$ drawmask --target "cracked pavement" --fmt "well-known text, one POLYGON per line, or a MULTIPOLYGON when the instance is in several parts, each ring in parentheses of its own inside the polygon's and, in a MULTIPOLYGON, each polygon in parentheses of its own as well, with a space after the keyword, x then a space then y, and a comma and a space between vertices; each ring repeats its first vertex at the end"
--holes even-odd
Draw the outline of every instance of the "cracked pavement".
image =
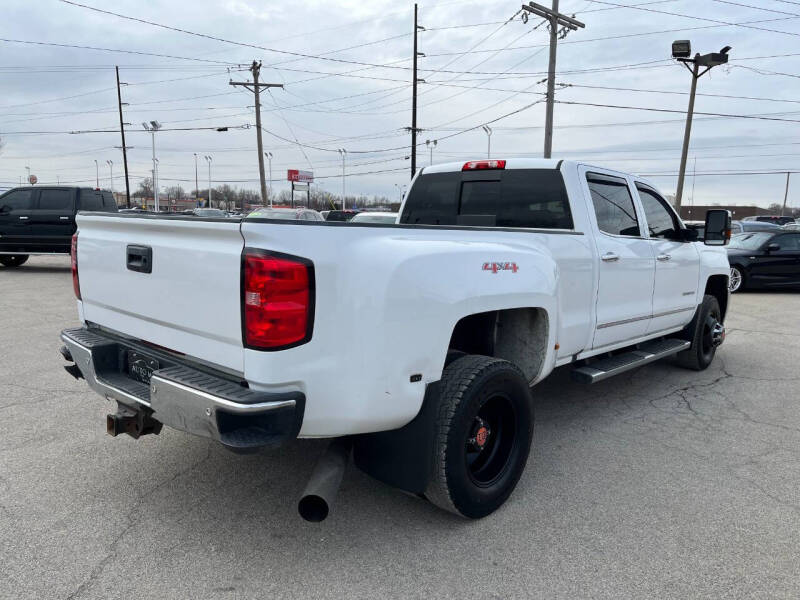
POLYGON ((67 257, 34 257, 17 271, 0 268, 0 306, 3 356, 0 365, 0 598, 304 598, 451 597, 474 598, 797 598, 800 594, 800 399, 800 293, 742 293, 732 297, 727 339, 711 368, 699 374, 662 361, 588 387, 572 383, 563 368, 534 389, 537 418, 529 467, 507 505, 480 522, 465 522, 349 469, 330 519, 318 525, 306 524, 296 514, 295 503, 325 443, 305 440, 256 456, 237 456, 208 441, 170 430, 138 440, 107 437, 103 420, 111 406, 61 369, 59 331, 78 324, 67 257))

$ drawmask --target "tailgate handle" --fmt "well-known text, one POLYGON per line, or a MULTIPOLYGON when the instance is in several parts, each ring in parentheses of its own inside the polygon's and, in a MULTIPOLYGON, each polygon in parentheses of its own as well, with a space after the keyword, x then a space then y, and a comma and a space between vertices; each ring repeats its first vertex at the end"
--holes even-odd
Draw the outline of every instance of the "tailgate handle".
POLYGON ((145 273, 152 273, 152 247, 133 245, 127 245, 127 269, 133 271, 145 273))

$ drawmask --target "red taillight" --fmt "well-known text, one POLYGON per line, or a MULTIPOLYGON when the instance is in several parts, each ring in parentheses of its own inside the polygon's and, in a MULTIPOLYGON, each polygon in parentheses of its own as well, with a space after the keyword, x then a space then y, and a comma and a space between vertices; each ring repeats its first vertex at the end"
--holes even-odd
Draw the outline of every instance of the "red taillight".
POLYGON ((79 281, 77 255, 78 235, 77 233, 72 236, 71 245, 71 269, 74 292, 78 300, 81 300, 80 286, 79 281))
POLYGON ((506 160, 481 160, 477 161, 471 161, 464 164, 461 171, 484 170, 494 170, 505 169, 506 164, 506 160))
POLYGON ((275 350, 301 344, 310 339, 313 321, 314 282, 313 265, 303 259, 248 250, 243 257, 243 286, 242 293, 243 315, 243 340, 246 347, 275 350))

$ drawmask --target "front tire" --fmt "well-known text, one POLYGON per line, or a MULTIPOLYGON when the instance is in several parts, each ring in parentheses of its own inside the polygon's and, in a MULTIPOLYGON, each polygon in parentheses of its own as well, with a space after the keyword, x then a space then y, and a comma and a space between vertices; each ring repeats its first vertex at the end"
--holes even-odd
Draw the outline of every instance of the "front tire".
POLYGON ((467 355, 458 358, 446 367, 442 376, 440 401, 435 426, 436 436, 434 444, 433 471, 425 495, 428 500, 443 509, 467 518, 481 518, 493 512, 503 504, 513 491, 525 467, 530 449, 533 429, 533 411, 529 384, 520 369, 508 361, 485 356, 467 355))
POLYGON ((698 371, 705 370, 713 361, 718 346, 724 341, 725 333, 721 318, 721 309, 715 296, 705 295, 698 312, 690 348, 675 355, 679 366, 698 371))
POLYGON ((28 259, 30 255, 2 255, 0 258, 0 264, 6 267, 11 268, 15 268, 20 266, 25 263, 28 259))
POLYGON ((742 268, 736 265, 730 266, 729 285, 729 290, 732 294, 745 289, 745 275, 742 268))

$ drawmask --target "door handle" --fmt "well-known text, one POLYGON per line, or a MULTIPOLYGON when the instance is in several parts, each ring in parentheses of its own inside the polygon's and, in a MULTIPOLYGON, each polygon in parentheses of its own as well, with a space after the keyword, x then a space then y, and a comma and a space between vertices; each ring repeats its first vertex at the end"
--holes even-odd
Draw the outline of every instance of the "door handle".
POLYGON ((62 220, 68 220, 71 218, 68 216, 60 216, 59 219, 62 220))
POLYGON ((27 216, 19 216, 19 220, 27 220, 30 218, 27 216))
POLYGON ((606 253, 601 256, 601 260, 602 260, 606 262, 615 262, 619 260, 619 255, 616 255, 618 254, 611 252, 607 252, 609 253, 606 253))
POLYGON ((667 254, 661 254, 657 256, 657 260, 663 262, 668 261, 671 259, 671 255, 667 254))

